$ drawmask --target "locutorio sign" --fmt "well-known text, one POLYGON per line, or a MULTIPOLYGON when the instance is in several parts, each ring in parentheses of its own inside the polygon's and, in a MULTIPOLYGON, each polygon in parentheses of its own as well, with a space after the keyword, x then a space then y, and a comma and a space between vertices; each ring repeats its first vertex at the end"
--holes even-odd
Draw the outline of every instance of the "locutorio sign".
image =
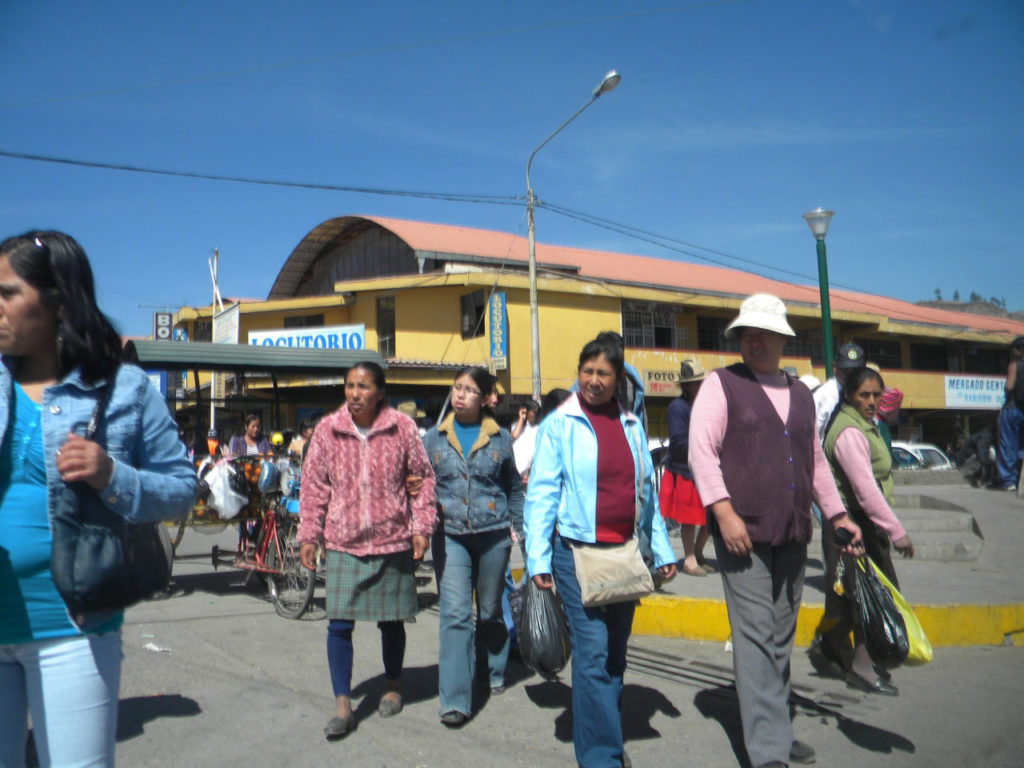
POLYGON ((250 345, 319 349, 360 350, 365 348, 365 325, 326 326, 266 331, 249 331, 248 340, 250 345))

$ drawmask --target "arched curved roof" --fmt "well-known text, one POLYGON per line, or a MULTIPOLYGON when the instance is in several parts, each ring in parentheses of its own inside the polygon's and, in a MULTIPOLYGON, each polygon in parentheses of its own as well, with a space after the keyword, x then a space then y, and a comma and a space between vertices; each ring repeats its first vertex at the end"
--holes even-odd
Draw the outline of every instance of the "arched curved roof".
MULTIPOLYGON (((346 216, 328 220, 316 227, 298 244, 281 269, 268 299, 293 297, 319 257, 338 246, 339 242, 357 237, 376 227, 397 237, 419 258, 438 261, 493 261, 497 263, 516 263, 524 267, 528 261, 528 242, 524 236, 495 231, 382 217, 346 216)), ((788 302, 818 305, 818 286, 788 283, 737 270, 660 258, 581 249, 536 243, 538 268, 574 273, 583 278, 623 284, 660 287, 696 293, 742 298, 754 293, 771 293, 788 302)), ((1009 318, 970 314, 919 305, 882 296, 832 288, 830 292, 832 310, 876 314, 895 321, 970 329, 976 331, 1024 335, 1024 323, 1009 318)))

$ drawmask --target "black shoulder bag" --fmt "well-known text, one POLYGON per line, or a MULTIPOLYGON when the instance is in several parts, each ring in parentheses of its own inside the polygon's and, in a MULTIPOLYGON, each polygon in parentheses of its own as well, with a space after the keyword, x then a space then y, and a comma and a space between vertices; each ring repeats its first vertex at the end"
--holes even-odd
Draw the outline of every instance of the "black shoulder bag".
MULTIPOLYGON (((52 578, 74 621, 83 628, 90 613, 117 612, 166 589, 170 581, 173 552, 168 535, 162 523, 130 523, 103 503, 98 492, 83 482, 65 484, 58 491, 51 517, 52 544, 51 565, 52 578)), ((103 388, 84 434, 86 440, 94 440, 109 394, 109 388, 103 388)))

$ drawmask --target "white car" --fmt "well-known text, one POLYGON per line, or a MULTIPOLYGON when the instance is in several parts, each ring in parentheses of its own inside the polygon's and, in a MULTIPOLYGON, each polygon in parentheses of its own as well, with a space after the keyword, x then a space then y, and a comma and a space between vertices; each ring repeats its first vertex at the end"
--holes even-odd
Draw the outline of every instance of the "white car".
POLYGON ((892 441, 892 447, 894 458, 894 469, 917 469, 940 470, 954 469, 955 466, 948 456, 936 445, 927 443, 911 443, 900 441, 892 441))

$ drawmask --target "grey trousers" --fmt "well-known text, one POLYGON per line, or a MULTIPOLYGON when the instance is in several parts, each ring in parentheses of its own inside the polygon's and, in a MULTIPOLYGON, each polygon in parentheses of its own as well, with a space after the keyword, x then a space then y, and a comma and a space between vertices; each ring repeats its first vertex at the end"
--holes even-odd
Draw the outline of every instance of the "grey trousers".
POLYGON ((806 544, 756 545, 750 556, 738 557, 727 552, 721 538, 716 535, 714 542, 723 584, 732 637, 734 671, 745 745, 751 765, 755 767, 775 760, 788 763, 794 736, 790 714, 790 659, 802 593, 807 549, 806 544))

